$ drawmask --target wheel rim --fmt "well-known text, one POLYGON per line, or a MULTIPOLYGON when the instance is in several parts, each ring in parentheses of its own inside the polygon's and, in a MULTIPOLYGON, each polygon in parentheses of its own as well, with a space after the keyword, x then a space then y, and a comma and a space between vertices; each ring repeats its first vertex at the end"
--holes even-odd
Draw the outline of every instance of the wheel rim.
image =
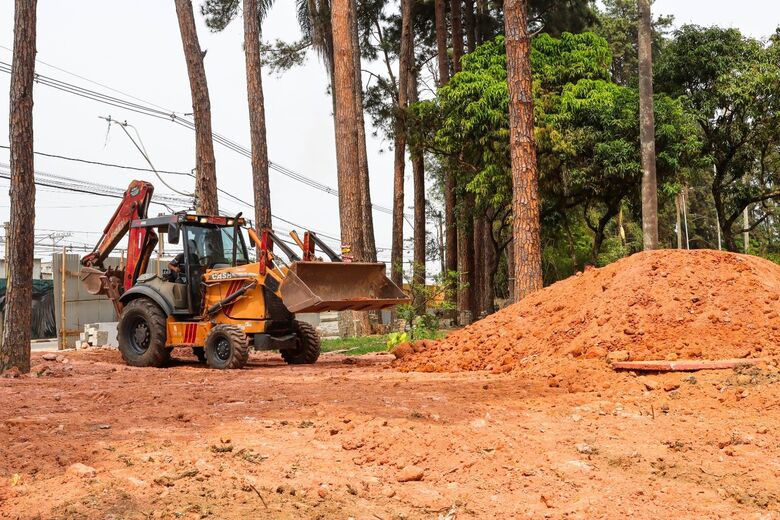
POLYGON ((227 361, 230 357, 231 351, 231 347, 230 342, 226 337, 221 337, 217 339, 215 346, 215 353, 218 359, 223 361, 227 361))
POLYGON ((145 319, 138 317, 130 323, 128 338, 131 349, 137 354, 143 354, 148 350, 151 339, 151 332, 148 324, 145 319))

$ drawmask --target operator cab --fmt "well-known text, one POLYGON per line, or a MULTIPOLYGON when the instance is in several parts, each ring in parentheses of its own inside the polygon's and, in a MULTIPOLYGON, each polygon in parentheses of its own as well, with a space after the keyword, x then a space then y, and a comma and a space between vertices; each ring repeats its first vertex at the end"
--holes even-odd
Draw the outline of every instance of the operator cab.
POLYGON ((249 261, 246 247, 241 230, 244 220, 224 217, 212 217, 196 215, 180 215, 178 225, 168 225, 168 242, 174 244, 181 242, 183 246, 184 260, 183 272, 188 289, 188 311, 192 314, 198 314, 201 310, 203 295, 202 277, 207 270, 231 267, 237 265, 246 265, 249 261))
POLYGON ((243 218, 181 214, 146 219, 133 222, 132 226, 156 228, 159 233, 166 233, 168 244, 181 245, 182 251, 178 256, 181 273, 171 280, 154 277, 139 277, 138 283, 157 286, 156 290, 169 295, 174 303, 173 313, 177 315, 198 315, 201 311, 204 287, 201 280, 207 270, 244 265, 249 263, 248 253, 241 229, 246 224, 243 218))

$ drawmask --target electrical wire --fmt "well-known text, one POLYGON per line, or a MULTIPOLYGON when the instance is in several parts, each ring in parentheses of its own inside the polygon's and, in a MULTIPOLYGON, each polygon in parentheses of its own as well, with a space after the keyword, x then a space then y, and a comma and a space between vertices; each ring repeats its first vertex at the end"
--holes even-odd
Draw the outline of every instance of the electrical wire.
MULTIPOLYGON (((156 171, 148 168, 142 168, 110 163, 105 163, 55 154, 44 153, 35 151, 34 154, 64 160, 108 167, 137 171, 156 173, 156 171)), ((299 229, 308 229, 315 232, 321 238, 340 246, 341 242, 339 238, 327 232, 299 224, 274 214, 271 214, 273 218, 299 229)), ((248 208, 253 209, 254 205, 221 188, 217 188, 219 192, 234 201, 248 208)), ((194 177, 193 172, 188 172, 164 170, 157 170, 157 172, 162 173, 194 177)), ((376 246, 377 251, 391 251, 389 247, 376 246)), ((119 188, 115 187, 102 186, 105 188, 109 188, 114 192, 123 191, 119 188)), ((70 181, 76 181, 65 177, 53 176, 56 178, 66 179, 70 181)), ((224 212, 228 216, 233 216, 236 212, 224 212)), ((0 148, 9 149, 7 145, 0 145, 0 148)), ((411 248, 404 248, 405 251, 411 251, 411 248)), ((8 166, 0 162, 0 166, 8 166)), ((54 186, 54 190, 59 189, 54 186)))
MULTIPOLYGON (((40 74, 35 73, 35 81, 41 84, 91 100, 144 115, 173 122, 194 131, 195 127, 194 122, 172 111, 132 102, 104 94, 40 74)), ((310 178, 269 160, 269 168, 296 181, 337 197, 340 196, 337 189, 310 178)), ((245 147, 216 132, 212 132, 212 137, 214 141, 235 152, 251 159, 251 151, 245 147)), ((387 207, 372 203, 372 208, 376 211, 392 215, 392 209, 387 207)), ((0 72, 11 73, 11 64, 0 60, 0 72)), ((404 217, 410 218, 414 215, 404 214, 404 217)), ((110 89, 116 92, 121 92, 114 89, 110 89)))
MULTIPOLYGON (((173 175, 192 176, 191 172, 164 170, 153 170, 149 168, 135 167, 134 166, 122 165, 91 160, 77 158, 60 155, 34 151, 34 154, 47 157, 99 166, 110 167, 119 169, 123 169, 142 172, 149 172, 154 173, 155 171, 162 174, 173 175)), ((0 145, 0 149, 6 149, 10 150, 10 146, 6 145, 0 145)))

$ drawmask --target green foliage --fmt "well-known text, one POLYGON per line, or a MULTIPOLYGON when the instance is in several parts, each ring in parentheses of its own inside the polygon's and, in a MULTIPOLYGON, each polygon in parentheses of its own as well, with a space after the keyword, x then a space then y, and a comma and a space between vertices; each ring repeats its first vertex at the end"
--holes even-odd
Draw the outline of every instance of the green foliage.
POLYGON ((439 321, 443 312, 454 308, 452 302, 443 296, 455 291, 458 283, 458 273, 454 272, 440 273, 433 277, 433 284, 419 283, 411 276, 407 276, 407 285, 413 303, 397 306, 396 311, 399 318, 405 321, 409 340, 433 339, 439 336, 439 321))
POLYGON ((373 335, 369 336, 342 338, 323 338, 321 348, 323 352, 338 352, 353 355, 360 355, 375 352, 380 352, 385 350, 389 335, 373 335))
POLYGON ((744 209, 750 207, 752 226, 759 226, 765 222, 776 220, 776 201, 780 200, 780 165, 778 161, 778 150, 780 146, 780 45, 775 37, 768 45, 743 35, 736 29, 687 25, 680 28, 669 43, 657 64, 657 87, 673 94, 683 96, 695 116, 703 138, 702 150, 715 166, 710 188, 727 247, 734 251, 741 234, 741 216, 744 209))
MULTIPOLYGON (((611 73, 612 81, 622 85, 636 87, 638 83, 638 55, 637 38, 638 6, 636 0, 601 0, 602 8, 597 10, 595 21, 589 29, 609 42, 609 48, 612 56, 611 73)), ((665 38, 671 28, 673 17, 661 15, 652 20, 652 44, 654 56, 659 56, 665 44, 665 38)))
POLYGON ((388 351, 401 344, 409 341, 409 334, 406 332, 394 332, 387 336, 386 344, 386 348, 388 351))
MULTIPOLYGON (((200 9, 208 28, 214 32, 219 32, 225 29, 230 23, 239 13, 241 9, 241 0, 205 0, 200 9)), ((257 11, 256 15, 261 22, 263 20, 274 3, 274 0, 257 0, 257 11)))
MULTIPOLYGON (((610 82, 611 53, 607 41, 592 33, 573 34, 565 33, 558 39, 542 33, 532 40, 531 64, 534 77, 535 121, 542 207, 543 232, 564 241, 549 248, 547 265, 556 273, 571 272, 586 260, 576 252, 591 234, 590 261, 597 261, 611 219, 617 215, 623 201, 638 198, 641 175, 639 143, 639 98, 637 89, 610 82), (566 225, 578 210, 585 217, 578 222, 586 225, 586 233, 574 238, 576 226, 566 225), (566 260, 549 261, 554 251, 569 251, 566 260)), ((460 191, 474 193, 477 211, 486 211, 498 218, 510 206, 512 194, 505 50, 503 36, 481 45, 462 59, 463 69, 438 91, 435 99, 418 103, 410 108, 409 127, 413 138, 456 172, 460 191)), ((695 119, 682 101, 662 93, 655 96, 656 122, 657 170, 662 192, 674 192, 699 164, 701 146, 695 119)))

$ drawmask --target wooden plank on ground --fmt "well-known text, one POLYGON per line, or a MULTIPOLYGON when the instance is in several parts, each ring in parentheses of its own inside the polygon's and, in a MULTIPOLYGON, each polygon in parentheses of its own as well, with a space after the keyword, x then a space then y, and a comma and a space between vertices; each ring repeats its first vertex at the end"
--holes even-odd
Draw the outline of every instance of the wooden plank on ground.
POLYGON ((732 369, 741 366, 754 365, 764 360, 756 358, 746 358, 744 359, 702 360, 686 360, 672 361, 658 360, 636 361, 612 362, 612 368, 616 370, 655 371, 694 371, 703 370, 732 369))

